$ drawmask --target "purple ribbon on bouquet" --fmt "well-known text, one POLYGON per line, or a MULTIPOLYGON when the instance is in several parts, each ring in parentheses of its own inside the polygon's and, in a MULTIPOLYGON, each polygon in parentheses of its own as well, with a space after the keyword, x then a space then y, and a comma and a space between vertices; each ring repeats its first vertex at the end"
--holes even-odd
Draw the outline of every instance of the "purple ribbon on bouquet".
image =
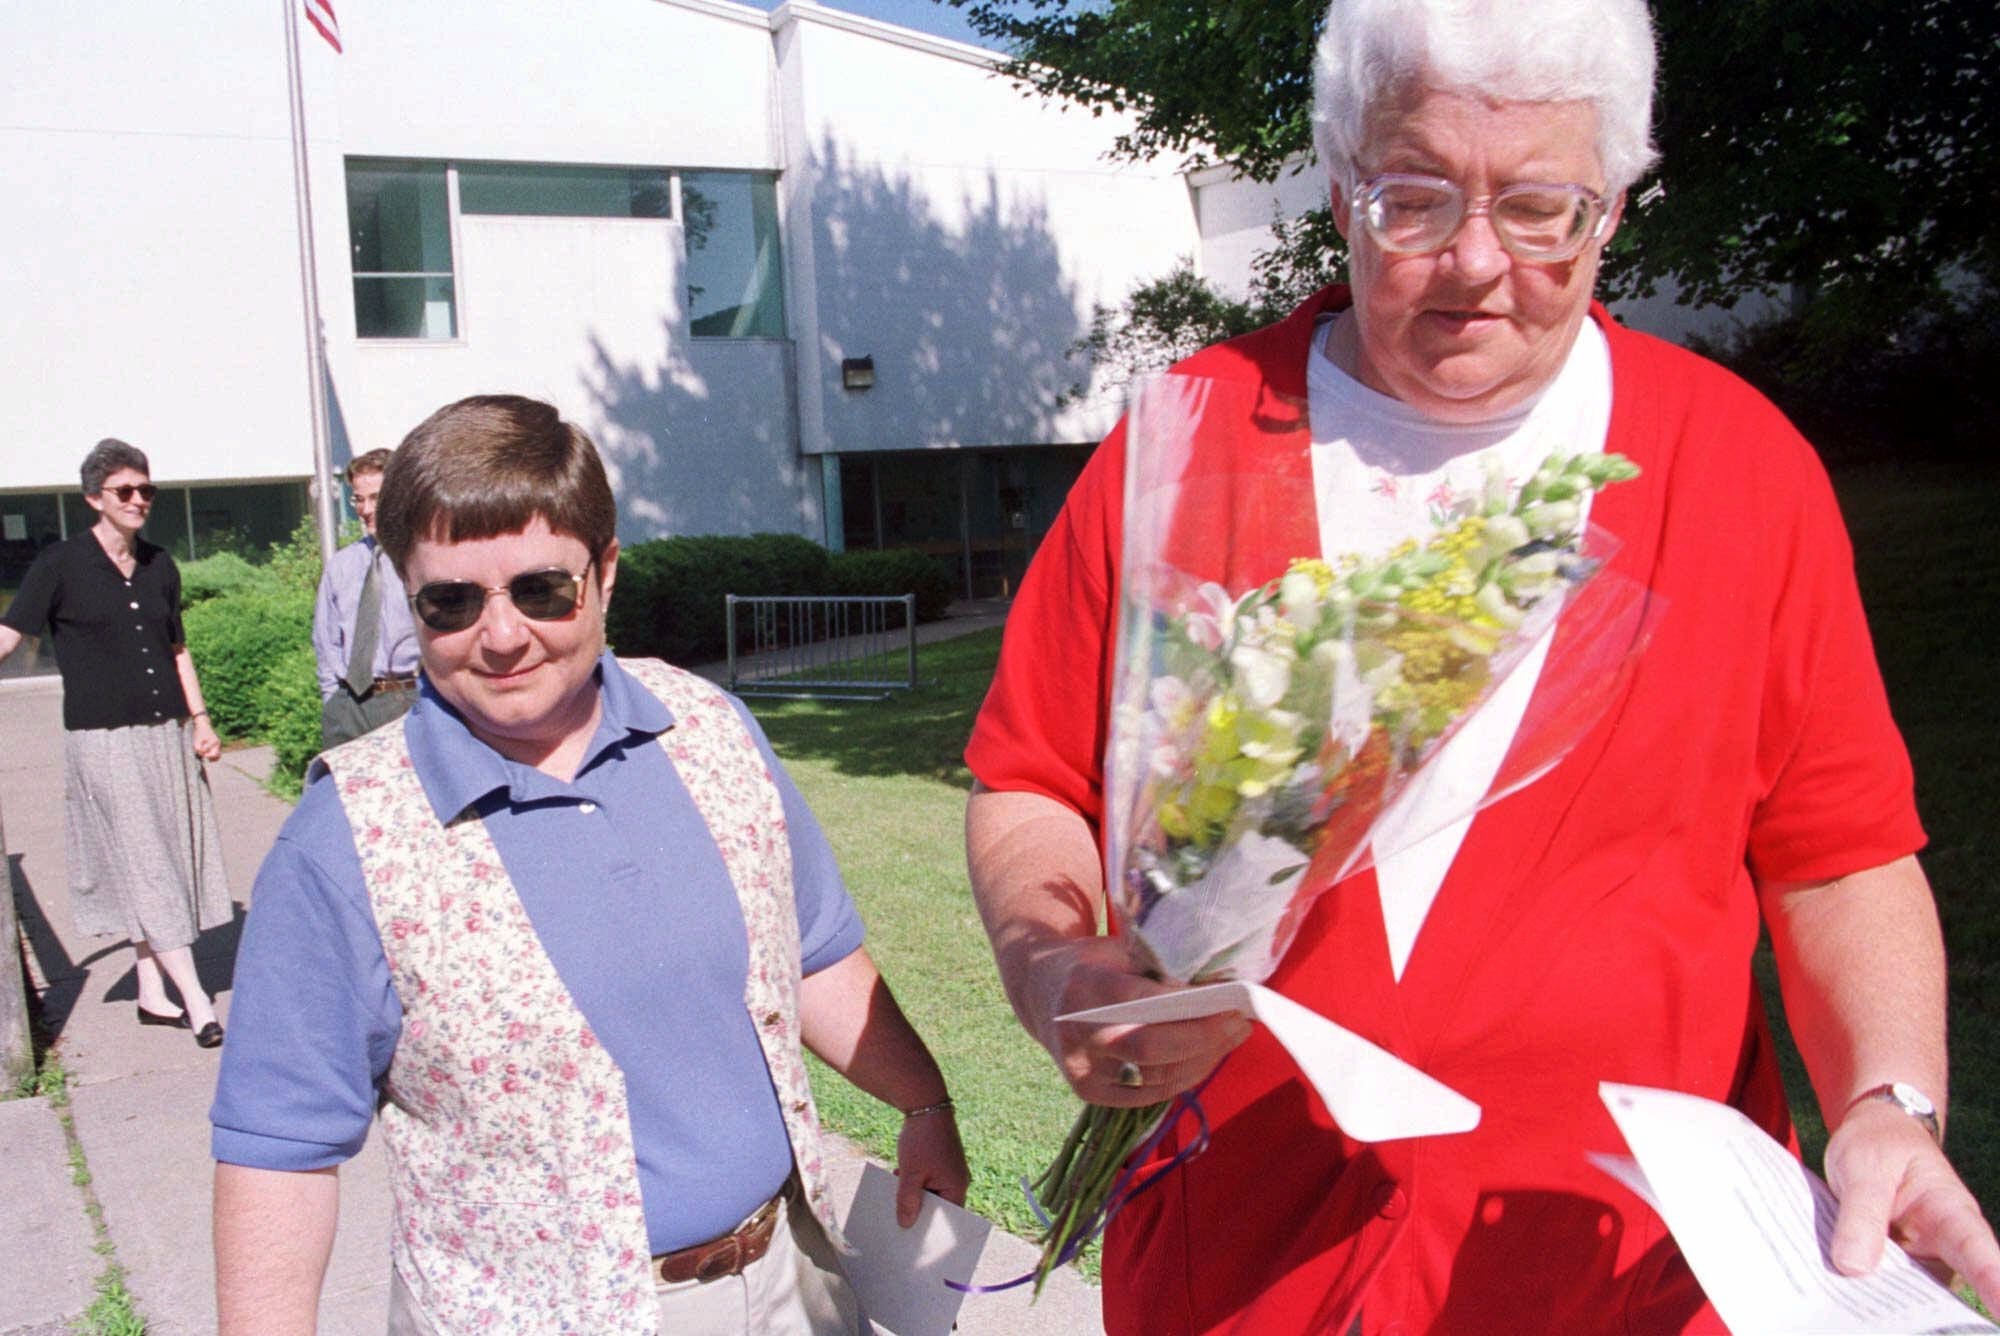
MULTIPOLYGON (((1214 1073, 1175 1098, 1158 1125, 1133 1152, 1103 1204, 1061 1251, 1050 1270, 1068 1264, 1107 1227, 1111 1219, 1125 1206, 1163 1181, 1174 1169, 1208 1149, 1211 1128, 1199 1098, 1214 1073), (1167 1162, 1147 1168, 1142 1163, 1188 1113, 1192 1113, 1197 1123, 1197 1134, 1167 1162)), ((947 1279, 944 1283, 953 1290, 968 1294, 986 1294, 1004 1291, 1034 1280, 1039 1272, 1036 1268, 1010 1280, 990 1285, 966 1284, 947 1279)), ((1053 1225, 1025 1176, 1020 1183, 1027 1203, 1045 1229, 1053 1225)))

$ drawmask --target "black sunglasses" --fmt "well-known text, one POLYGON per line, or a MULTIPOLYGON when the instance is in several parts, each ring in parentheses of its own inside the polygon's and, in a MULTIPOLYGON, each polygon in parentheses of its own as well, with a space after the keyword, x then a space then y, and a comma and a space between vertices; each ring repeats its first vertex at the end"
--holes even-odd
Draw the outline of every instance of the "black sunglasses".
POLYGON ((102 491, 115 496, 120 503, 129 503, 135 494, 144 501, 151 502, 157 497, 158 487, 149 482, 135 485, 129 484, 103 487, 102 491))
POLYGON ((486 587, 470 581, 440 581, 424 585, 408 600, 417 617, 433 631, 448 633, 463 630, 479 622, 489 596, 504 592, 521 614, 534 621, 555 621, 572 614, 581 599, 583 583, 595 559, 590 560, 582 573, 574 574, 557 567, 520 573, 501 587, 486 587))

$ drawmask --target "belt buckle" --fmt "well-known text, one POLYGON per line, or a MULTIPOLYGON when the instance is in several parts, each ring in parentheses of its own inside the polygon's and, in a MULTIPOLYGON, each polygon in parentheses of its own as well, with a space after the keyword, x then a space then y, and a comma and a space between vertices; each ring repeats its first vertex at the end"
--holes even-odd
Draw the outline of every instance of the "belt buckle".
POLYGON ((697 1280, 706 1283, 739 1273, 743 1265, 741 1236, 733 1233, 711 1245, 713 1250, 702 1257, 696 1266, 694 1274, 697 1280))
POLYGON ((696 1245, 653 1259, 654 1269, 660 1280, 675 1284, 688 1279, 706 1283, 741 1273, 750 1264, 760 1259, 768 1248, 776 1223, 778 1200, 774 1197, 728 1234, 704 1244, 696 1245))

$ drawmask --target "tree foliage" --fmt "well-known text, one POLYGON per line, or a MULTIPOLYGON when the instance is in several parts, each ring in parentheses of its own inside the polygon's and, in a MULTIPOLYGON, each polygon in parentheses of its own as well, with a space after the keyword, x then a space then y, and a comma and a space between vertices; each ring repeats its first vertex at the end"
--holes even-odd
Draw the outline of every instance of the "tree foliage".
MULTIPOLYGON (((1644 295, 1670 279, 1688 302, 1729 304, 1747 293, 1801 283, 1834 295, 1846 313, 1890 325, 1930 304, 1953 274, 2000 272, 1993 214, 2000 197, 2000 8, 1990 0, 1744 0, 1723 6, 1699 0, 1652 0, 1662 55, 1655 127, 1663 161, 1648 184, 1661 188, 1644 208, 1631 210, 1604 264, 1606 295, 1644 295)), ((1220 160, 1264 181, 1310 150, 1311 57, 1324 0, 1096 0, 1086 9, 1064 0, 944 0, 965 10, 973 27, 1016 53, 1007 70, 1034 91, 1137 118, 1114 152, 1133 159, 1175 152, 1191 164, 1220 160)))
POLYGON ((1200 349, 1277 320, 1334 277, 1337 260, 1324 235, 1331 232, 1325 210, 1299 219, 1272 218, 1273 245, 1254 260, 1249 299, 1236 301, 1217 292, 1198 275, 1191 260, 1183 257, 1167 275, 1136 285, 1122 307, 1096 306, 1088 333, 1069 350, 1088 359, 1092 372, 1089 383, 1072 387, 1069 397, 1079 397, 1087 390, 1119 389, 1137 376, 1160 371, 1200 349))

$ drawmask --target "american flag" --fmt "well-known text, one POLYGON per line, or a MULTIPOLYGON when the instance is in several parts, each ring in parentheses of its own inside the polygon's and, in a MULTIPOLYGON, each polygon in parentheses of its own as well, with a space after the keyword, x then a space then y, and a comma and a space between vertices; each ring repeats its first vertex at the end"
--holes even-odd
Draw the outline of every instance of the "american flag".
POLYGON ((331 0, 301 0, 306 18, 336 52, 343 52, 337 20, 331 0))

